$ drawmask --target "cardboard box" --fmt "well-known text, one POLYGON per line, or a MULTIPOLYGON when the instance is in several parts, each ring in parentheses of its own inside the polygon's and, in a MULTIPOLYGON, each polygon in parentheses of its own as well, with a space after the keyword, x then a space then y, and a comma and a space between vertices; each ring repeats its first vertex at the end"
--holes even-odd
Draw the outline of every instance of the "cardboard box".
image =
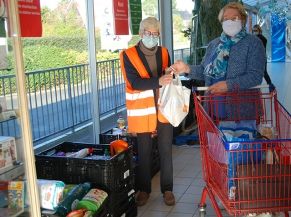
POLYGON ((240 201, 240 207, 246 209, 252 209, 257 208, 262 209, 281 207, 290 207, 291 205, 290 194, 291 196, 291 165, 273 164, 274 165, 266 164, 252 164, 247 165, 237 165, 237 173, 238 177, 237 182, 238 191, 237 200, 240 201))
POLYGON ((24 208, 25 200, 25 183, 22 181, 10 181, 8 185, 8 208, 16 209, 20 209, 20 210, 24 208))
POLYGON ((8 186, 9 182, 7 181, 0 181, 0 208, 4 208, 7 207, 8 203, 8 186))
POLYGON ((12 167, 14 162, 17 160, 17 156, 15 139, 14 137, 10 137, 0 136, 0 173, 2 173, 6 171, 6 169, 12 167))

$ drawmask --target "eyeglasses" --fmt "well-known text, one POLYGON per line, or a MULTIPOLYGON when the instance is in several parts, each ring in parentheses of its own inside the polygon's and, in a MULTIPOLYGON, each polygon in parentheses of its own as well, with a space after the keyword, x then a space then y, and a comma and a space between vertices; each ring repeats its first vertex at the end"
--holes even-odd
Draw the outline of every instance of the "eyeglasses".
POLYGON ((152 32, 145 30, 144 30, 143 34, 146 36, 151 36, 155 38, 159 37, 160 33, 158 32, 152 32))
POLYGON ((232 18, 223 18, 222 22, 223 21, 228 21, 226 20, 236 21, 240 20, 238 16, 236 16, 232 18))

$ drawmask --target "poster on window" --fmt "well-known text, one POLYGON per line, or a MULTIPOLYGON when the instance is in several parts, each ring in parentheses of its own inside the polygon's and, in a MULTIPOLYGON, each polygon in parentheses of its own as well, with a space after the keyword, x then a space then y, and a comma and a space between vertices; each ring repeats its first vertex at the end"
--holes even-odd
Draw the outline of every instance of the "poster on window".
MULTIPOLYGON (((41 15, 40 0, 18 0, 18 10, 19 16, 20 32, 21 32, 20 36, 23 37, 41 37, 42 35, 42 28, 41 15)), ((6 0, 6 4, 9 4, 10 1, 6 0)), ((9 30, 9 35, 11 35, 10 32, 9 30)), ((9 11, 6 12, 9 13, 9 11)))
POLYGON ((97 21, 96 24, 100 28, 101 42, 101 49, 104 50, 114 51, 123 49, 128 48, 128 42, 131 40, 132 36, 130 35, 116 35, 114 32, 114 25, 113 6, 113 2, 111 1, 104 1, 102 4, 97 7, 96 8, 95 13, 97 17, 96 18, 97 21))
POLYGON ((275 62, 284 62, 285 60, 286 49, 285 48, 286 44, 285 43, 285 37, 286 23, 285 19, 281 19, 279 15, 275 13, 274 12, 271 16, 272 36, 272 61, 275 62))
POLYGON ((18 0, 18 6, 20 23, 21 35, 21 37, 41 37, 42 35, 42 28, 41 15, 40 0, 18 0))
POLYGON ((139 25, 142 19, 142 7, 141 0, 129 0, 130 10, 130 15, 131 31, 133 35, 138 35, 139 33, 139 25))
POLYGON ((286 32, 286 62, 291 62, 291 21, 290 19, 287 23, 286 32))
POLYGON ((115 35, 127 35, 129 34, 129 30, 128 13, 128 0, 114 0, 113 3, 113 7, 114 25, 115 35))

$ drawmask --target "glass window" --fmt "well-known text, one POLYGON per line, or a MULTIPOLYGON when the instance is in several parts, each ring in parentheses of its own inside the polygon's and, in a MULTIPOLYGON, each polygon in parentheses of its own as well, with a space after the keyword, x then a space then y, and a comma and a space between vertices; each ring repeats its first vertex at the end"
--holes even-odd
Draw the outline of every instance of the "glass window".
POLYGON ((174 0, 172 2, 173 24, 173 40, 174 58, 175 60, 179 59, 183 59, 186 63, 187 62, 190 55, 190 39, 192 20, 192 12, 194 8, 194 2, 191 0, 174 0))
MULTIPOLYGON (((29 113, 28 109, 24 68, 23 65, 23 57, 21 40, 20 35, 20 29, 15 19, 15 14, 11 13, 11 16, 7 17, 8 13, 1 13, 2 21, 4 17, 5 27, 9 22, 9 28, 12 35, 8 35, 7 27, 3 29, 8 38, 2 38, 2 42, 6 48, 5 52, 9 51, 7 56, 3 59, 6 64, 2 64, 0 72, 0 162, 0 211, 1 215, 9 217, 22 215, 27 216, 40 216, 39 201, 39 196, 37 192, 35 168, 34 158, 30 158, 33 147, 32 142, 29 113), (10 45, 8 50, 7 44, 10 45)), ((14 11, 18 8, 16 0, 11 0, 8 5, 5 5, 5 10, 14 11)))

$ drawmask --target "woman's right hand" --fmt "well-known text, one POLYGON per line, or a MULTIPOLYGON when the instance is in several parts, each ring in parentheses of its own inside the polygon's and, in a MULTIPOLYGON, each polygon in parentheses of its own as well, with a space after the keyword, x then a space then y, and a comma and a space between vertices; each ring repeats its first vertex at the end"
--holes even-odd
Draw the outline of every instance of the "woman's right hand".
POLYGON ((175 74, 185 73, 189 73, 190 72, 190 68, 188 64, 185 63, 181 60, 177 60, 172 66, 171 64, 171 68, 175 69, 173 70, 175 74))

